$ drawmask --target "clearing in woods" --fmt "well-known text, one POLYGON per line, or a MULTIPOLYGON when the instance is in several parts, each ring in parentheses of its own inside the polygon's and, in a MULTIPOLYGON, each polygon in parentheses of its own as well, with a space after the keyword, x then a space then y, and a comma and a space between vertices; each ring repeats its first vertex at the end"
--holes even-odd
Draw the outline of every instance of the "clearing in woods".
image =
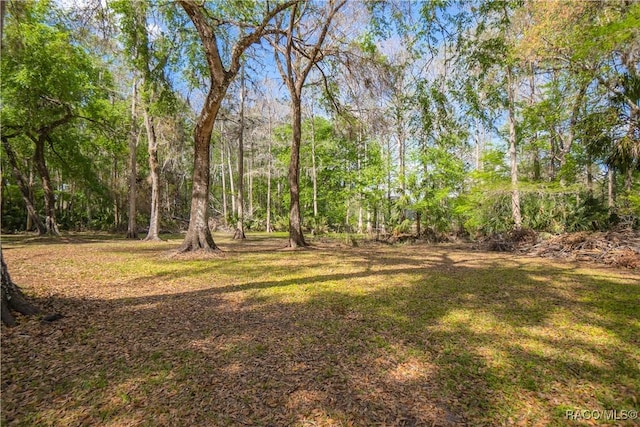
POLYGON ((351 248, 339 241, 315 240, 313 250, 287 252, 285 235, 251 234, 246 242, 233 241, 226 235, 214 236, 225 253, 216 255, 172 255, 182 241, 180 235, 159 243, 131 242, 108 236, 70 236, 59 240, 4 236, 3 251, 12 277, 45 313, 61 312, 66 317, 51 323, 20 317, 17 328, 2 327, 2 425, 161 425, 495 425, 512 423, 527 425, 568 425, 567 412, 588 415, 578 411, 616 409, 620 425, 638 423, 627 416, 640 408, 640 272, 632 270, 470 250, 462 246, 417 244, 395 246, 366 244, 351 248))

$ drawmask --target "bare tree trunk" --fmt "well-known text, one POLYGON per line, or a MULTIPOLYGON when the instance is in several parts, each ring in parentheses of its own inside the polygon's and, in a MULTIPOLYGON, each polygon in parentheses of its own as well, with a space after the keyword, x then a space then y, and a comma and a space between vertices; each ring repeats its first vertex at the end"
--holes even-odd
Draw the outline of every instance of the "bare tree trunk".
MULTIPOLYGON (((29 174, 27 191, 28 195, 28 198, 33 206, 34 195, 33 194, 34 178, 34 174, 33 163, 29 161, 29 174)), ((31 211, 30 213, 27 207, 27 221, 25 229, 26 231, 30 231, 34 225, 34 219, 31 211)), ((40 220, 40 225, 44 227, 44 225, 40 220)), ((38 229, 38 233, 41 234, 39 226, 38 229)))
POLYGON ((244 231, 244 126, 245 128, 244 111, 245 86, 244 69, 242 66, 240 74, 240 84, 241 82, 240 95, 239 130, 238 139, 238 160, 237 193, 237 221, 235 233, 233 238, 236 240, 241 240, 246 238, 244 231))
POLYGON ((233 171, 231 160, 231 149, 230 144, 227 144, 227 158, 229 178, 230 188, 230 196, 232 204, 232 212, 235 213, 236 211, 236 196, 234 184, 233 171))
POLYGON ((10 144, 9 145, 8 138, 3 137, 2 140, 8 158, 11 165, 13 174, 21 193, 29 217, 36 226, 39 235, 43 235, 47 233, 47 230, 45 225, 40 218, 35 207, 32 195, 31 187, 25 182, 25 178, 18 167, 17 159, 10 144))
POLYGON ((226 189, 225 164, 225 158, 224 154, 225 148, 222 132, 223 134, 223 127, 221 126, 220 148, 221 166, 222 195, 223 207, 223 215, 225 226, 228 226, 228 210, 226 189))
POLYGON ((480 121, 479 119, 475 119, 476 126, 475 139, 476 144, 475 149, 475 170, 480 172, 481 168, 481 139, 480 124, 479 126, 480 121))
POLYGON ((271 112, 269 112, 269 122, 268 129, 269 133, 268 138, 268 154, 267 177, 267 191, 266 214, 266 233, 272 233, 271 220, 271 195, 272 173, 272 119, 271 112))
MULTIPOLYGON (((398 117, 397 129, 398 143, 399 169, 399 178, 401 186, 402 195, 404 196, 406 193, 406 181, 405 158, 405 142, 404 131, 402 127, 402 118, 398 117)), ((401 217, 404 219, 404 212, 401 217)))
POLYGON ((587 190, 590 197, 593 197, 593 173, 592 169, 593 167, 593 163, 592 159, 590 155, 587 156, 586 174, 586 178, 587 190))
POLYGON ((160 201, 159 184, 159 165, 157 153, 157 141, 153 119, 149 114, 148 107, 143 110, 144 119, 148 142, 149 166, 150 170, 151 186, 152 191, 151 196, 150 221, 149 228, 145 241, 159 241, 159 205, 160 201))
POLYGON ((509 132, 509 148, 511 168, 511 196, 512 213, 516 231, 522 228, 522 221, 520 207, 520 200, 518 186, 517 153, 516 147, 517 141, 515 118, 515 86, 513 79, 511 67, 507 67, 508 91, 508 110, 509 132))
MULTIPOLYGON (((386 197, 386 214, 387 214, 386 218, 391 218, 391 202, 392 204, 391 197, 391 139, 387 137, 386 162, 387 174, 386 187, 387 192, 386 197)), ((384 213, 383 215, 383 227, 386 227, 386 223, 384 219, 384 213)))
POLYGON ((225 94, 226 86, 222 88, 212 81, 210 89, 194 130, 194 169, 189 228, 179 251, 183 252, 197 250, 212 251, 219 250, 214 241, 208 225, 208 209, 210 170, 209 166, 211 137, 214 122, 225 94))
POLYGON ((218 249, 214 242, 208 226, 208 207, 210 168, 210 149, 212 129, 220 107, 230 83, 240 70, 241 56, 252 44, 259 42, 266 30, 267 26, 278 13, 293 5, 291 2, 277 4, 274 8, 268 8, 259 24, 255 29, 248 34, 240 37, 230 49, 231 54, 229 69, 225 69, 220 52, 216 35, 216 30, 222 23, 210 20, 204 4, 190 0, 178 0, 180 4, 190 18, 197 30, 203 47, 210 75, 210 88, 194 130, 194 171, 189 228, 180 250, 185 251, 203 249, 207 251, 218 249))
POLYGON ((308 246, 303 235, 302 226, 302 222, 299 199, 299 182, 300 160, 299 156, 301 141, 301 105, 300 92, 292 94, 291 106, 293 118, 293 130, 288 178, 290 189, 290 204, 289 227, 289 246, 293 248, 302 247, 308 246))
POLYGON ((630 193, 632 188, 633 176, 633 168, 629 167, 626 172, 625 179, 625 192, 630 193))
POLYGON ((136 219, 137 213, 136 198, 137 200, 137 147, 139 142, 140 136, 137 124, 136 104, 137 92, 137 84, 134 79, 133 85, 131 109, 131 114, 132 122, 129 137, 129 174, 128 209, 128 221, 126 239, 138 239, 137 223, 136 219))
POLYGON ((254 211, 254 207, 253 203, 254 199, 253 197, 254 181, 254 143, 253 138, 250 138, 250 149, 248 163, 248 183, 249 187, 248 192, 248 200, 249 204, 248 213, 250 218, 253 218, 254 211))
MULTIPOLYGON (((529 106, 533 107, 535 105, 536 99, 535 71, 532 60, 529 64, 530 66, 529 71, 530 71, 529 75, 530 93, 529 106)), ((539 150, 536 146, 532 152, 533 174, 533 181, 540 181, 541 170, 540 161, 540 155, 539 150)), ((536 131, 534 135, 534 141, 538 139, 538 132, 536 131)))
POLYGON ((15 326, 16 322, 14 317, 10 311, 13 310, 25 315, 33 315, 39 313, 39 310, 33 305, 27 301, 19 287, 11 280, 8 269, 3 257, 1 249, 0 250, 1 274, 1 305, 0 309, 1 313, 1 319, 4 324, 8 326, 15 326))
MULTIPOLYGON (((114 156, 113 163, 112 188, 113 200, 114 222, 114 229, 119 230, 121 223, 120 198, 119 199, 118 182, 119 179, 118 174, 118 156, 114 156)), ((66 208, 66 204, 64 204, 63 209, 66 208)))
POLYGON ((615 184, 615 174, 613 168, 609 165, 608 174, 608 207, 611 213, 614 209, 615 205, 615 194, 614 190, 615 184))
MULTIPOLYGON (((562 171, 566 163, 567 157, 571 150, 571 147, 575 138, 576 127, 578 122, 578 118, 580 111, 587 89, 587 84, 583 83, 581 86, 573 104, 571 117, 570 119, 568 132, 566 136, 560 138, 561 145, 559 153, 560 155, 560 170, 562 171)), ((560 181, 564 181, 562 177, 560 181)))
POLYGON ((316 158, 316 154, 315 147, 316 149, 315 132, 315 119, 312 105, 311 110, 311 138, 312 160, 312 174, 313 196, 313 211, 314 219, 318 217, 317 177, 316 158))
POLYGON ((41 179, 45 197, 45 225, 47 234, 59 236, 59 232, 55 212, 55 195, 54 190, 46 163, 44 154, 46 135, 40 135, 36 138, 32 138, 36 146, 34 158, 36 169, 37 169, 41 179))

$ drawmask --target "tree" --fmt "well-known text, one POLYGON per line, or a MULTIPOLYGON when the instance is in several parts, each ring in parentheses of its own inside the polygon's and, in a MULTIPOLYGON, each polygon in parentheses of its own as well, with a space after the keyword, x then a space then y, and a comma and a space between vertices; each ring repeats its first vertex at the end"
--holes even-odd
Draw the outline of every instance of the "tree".
POLYGON ((255 10, 244 10, 249 5, 243 4, 235 12, 245 19, 240 23, 247 33, 237 38, 233 45, 229 44, 230 59, 226 67, 223 61, 223 53, 218 44, 222 31, 234 22, 233 16, 229 16, 231 11, 224 7, 218 7, 213 10, 206 5, 190 0, 178 0, 180 4, 191 20, 197 31, 203 47, 209 75, 209 89, 194 129, 194 166, 189 227, 180 251, 202 250, 209 251, 217 249, 208 226, 208 202, 210 179, 210 146, 213 127, 222 102, 229 86, 240 70, 242 55, 250 46, 258 42, 268 32, 272 31, 269 27, 271 20, 278 14, 298 2, 292 1, 280 3, 272 7, 267 3, 258 3, 253 5, 255 10))
POLYGON ((244 231, 244 144, 245 122, 245 101, 246 93, 244 67, 242 65, 240 73, 240 103, 239 120, 238 143, 238 178, 236 187, 237 189, 237 223, 234 235, 234 239, 241 240, 246 238, 244 231))
POLYGON ((3 127, 3 147, 11 149, 11 140, 33 147, 33 160, 44 190, 45 224, 46 234, 59 235, 56 217, 55 185, 52 180, 47 159, 49 152, 61 156, 56 150, 57 145, 70 144, 71 138, 65 138, 65 133, 78 119, 92 124, 99 120, 106 106, 102 101, 106 95, 103 89, 108 83, 108 74, 98 69, 93 60, 82 48, 72 43, 70 34, 61 26, 54 26, 47 23, 47 17, 53 8, 46 2, 10 3, 9 20, 5 29, 6 36, 1 63, 3 79, 1 84, 3 97, 2 119, 3 127))
MULTIPOLYGON (((135 71, 141 78, 141 91, 142 115, 148 143, 148 154, 149 172, 151 184, 151 196, 149 226, 146 241, 155 241, 159 240, 160 185, 159 180, 158 138, 155 122, 157 117, 161 112, 171 112, 172 91, 165 75, 165 67, 168 62, 173 42, 169 40, 162 34, 157 34, 152 37, 149 33, 149 2, 138 2, 120 1, 112 3, 112 7, 121 15, 120 23, 126 48, 133 53, 130 61, 135 71)), ((133 126, 135 127, 135 111, 132 111, 133 126)))
POLYGON ((330 0, 326 5, 326 9, 317 10, 312 14, 314 5, 308 4, 305 9, 300 9, 298 3, 294 4, 289 14, 289 22, 284 29, 284 20, 280 20, 279 26, 281 30, 271 41, 274 48, 276 62, 279 71, 289 91, 291 107, 292 123, 292 133, 288 180, 290 189, 289 233, 289 247, 294 248, 307 246, 302 230, 302 222, 299 197, 300 151, 302 132, 302 91, 309 73, 326 55, 322 50, 326 38, 333 19, 338 12, 345 4, 347 0, 330 0), (308 18, 305 26, 300 24, 301 18, 308 18), (310 15, 305 17, 305 12, 310 15))
POLYGON ((128 224, 126 237, 129 239, 138 239, 137 220, 136 221, 137 214, 136 202, 137 196, 137 149, 140 137, 140 133, 137 124, 136 102, 137 96, 137 82, 134 78, 131 100, 131 124, 128 138, 129 158, 129 172, 128 195, 128 224))

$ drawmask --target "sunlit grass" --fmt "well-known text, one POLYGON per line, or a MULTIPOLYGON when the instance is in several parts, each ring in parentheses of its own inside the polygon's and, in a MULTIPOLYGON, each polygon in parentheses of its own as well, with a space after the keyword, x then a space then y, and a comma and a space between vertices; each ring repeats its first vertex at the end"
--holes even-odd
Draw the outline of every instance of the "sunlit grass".
POLYGON ((473 252, 446 246, 417 245, 348 247, 342 240, 317 240, 311 251, 285 251, 286 239, 262 234, 250 235, 245 243, 219 233, 215 237, 223 255, 175 256, 181 236, 172 236, 164 242, 148 243, 103 238, 64 242, 11 239, 2 241, 13 278, 46 310, 63 312, 67 317, 49 326, 25 318, 14 330, 3 329, 3 422, 19 425, 129 424, 134 425, 295 425, 448 424, 493 425, 520 423, 527 425, 568 425, 565 410, 637 410, 640 391, 640 274, 633 272, 500 254, 473 252))

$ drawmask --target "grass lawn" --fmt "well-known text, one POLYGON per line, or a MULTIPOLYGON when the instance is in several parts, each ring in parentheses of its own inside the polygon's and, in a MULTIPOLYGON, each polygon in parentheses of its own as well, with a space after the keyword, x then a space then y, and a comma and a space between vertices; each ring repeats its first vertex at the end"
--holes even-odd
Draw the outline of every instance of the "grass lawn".
POLYGON ((191 426, 280 425, 312 426, 583 425, 587 424, 638 425, 631 418, 640 405, 640 272, 472 250, 459 246, 417 244, 393 246, 365 244, 350 248, 337 241, 315 240, 313 250, 288 251, 284 235, 249 234, 246 242, 232 241, 228 235, 213 236, 224 251, 223 255, 172 255, 181 242, 179 235, 159 243, 134 242, 107 236, 69 236, 61 240, 3 236, 2 249, 12 277, 45 313, 60 312, 66 317, 49 325, 21 317, 16 328, 2 327, 2 424, 25 426, 191 426), (567 419, 567 411, 574 416, 599 419, 567 419))

